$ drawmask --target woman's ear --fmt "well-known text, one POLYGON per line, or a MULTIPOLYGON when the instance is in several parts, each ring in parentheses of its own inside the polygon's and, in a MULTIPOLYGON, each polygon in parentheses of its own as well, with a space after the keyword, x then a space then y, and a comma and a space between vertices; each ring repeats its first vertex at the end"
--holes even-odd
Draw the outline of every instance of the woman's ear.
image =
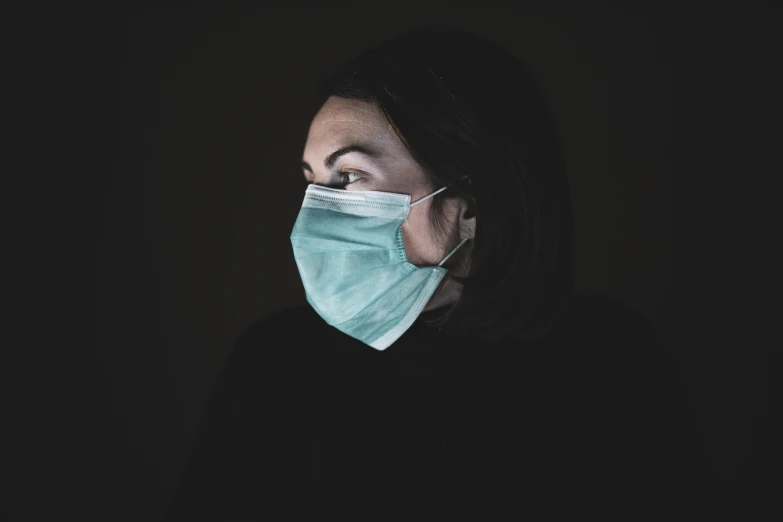
POLYGON ((476 218, 475 214, 467 203, 463 201, 460 210, 460 239, 466 239, 464 238, 473 239, 475 236, 476 222, 476 218))

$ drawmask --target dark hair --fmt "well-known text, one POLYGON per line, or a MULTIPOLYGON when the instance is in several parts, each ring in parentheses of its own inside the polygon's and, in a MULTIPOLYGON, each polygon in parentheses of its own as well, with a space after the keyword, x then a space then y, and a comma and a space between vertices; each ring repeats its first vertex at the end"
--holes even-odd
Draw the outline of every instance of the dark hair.
POLYGON ((462 197, 476 217, 476 233, 466 276, 446 275, 464 284, 460 298, 430 324, 448 332, 468 332, 480 338, 541 337, 552 327, 573 296, 575 264, 574 229, 567 174, 556 127, 545 97, 527 66, 506 47, 454 25, 440 24, 422 26, 374 46, 348 62, 338 64, 322 75, 316 93, 321 105, 331 96, 372 102, 381 110, 403 144, 424 170, 432 189, 447 186, 453 187, 432 197, 431 219, 442 236, 446 229, 442 219, 443 202, 450 197, 462 197))

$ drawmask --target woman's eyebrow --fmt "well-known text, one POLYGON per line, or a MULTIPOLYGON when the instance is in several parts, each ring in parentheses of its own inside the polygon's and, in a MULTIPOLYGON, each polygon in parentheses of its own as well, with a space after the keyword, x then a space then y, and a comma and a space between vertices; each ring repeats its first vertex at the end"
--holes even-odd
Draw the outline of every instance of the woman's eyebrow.
MULTIPOLYGON (((353 152, 362 154, 372 158, 377 158, 381 155, 377 151, 364 145, 352 144, 337 150, 330 154, 324 161, 324 165, 327 169, 331 169, 334 165, 337 159, 341 156, 353 152)), ((301 164, 302 169, 304 169, 312 173, 313 171, 309 164, 303 160, 301 164)))

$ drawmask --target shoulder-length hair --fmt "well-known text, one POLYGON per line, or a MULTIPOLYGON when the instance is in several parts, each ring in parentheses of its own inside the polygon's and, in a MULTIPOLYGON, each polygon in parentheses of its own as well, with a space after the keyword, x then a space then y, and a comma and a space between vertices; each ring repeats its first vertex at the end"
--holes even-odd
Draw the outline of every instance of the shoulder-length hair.
POLYGON ((433 197, 430 217, 441 238, 446 229, 441 216, 445 198, 457 196, 463 198, 476 218, 476 230, 468 271, 464 278, 446 275, 464 284, 460 298, 429 324, 451 333, 466 332, 485 339, 543 337, 573 298, 575 263, 574 228, 566 169, 556 126, 548 102, 527 65, 504 46, 459 27, 440 24, 419 27, 376 45, 349 61, 334 66, 321 76, 315 93, 321 105, 331 96, 374 102, 414 159, 422 166, 433 190, 446 185, 452 188, 433 197))

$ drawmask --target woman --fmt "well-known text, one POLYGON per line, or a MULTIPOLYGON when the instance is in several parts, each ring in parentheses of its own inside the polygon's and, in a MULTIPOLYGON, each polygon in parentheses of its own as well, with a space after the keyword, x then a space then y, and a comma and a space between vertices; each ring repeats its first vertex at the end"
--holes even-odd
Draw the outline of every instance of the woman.
POLYGON ((218 377, 189 462, 166 520, 204 517, 219 520, 263 515, 280 493, 305 491, 300 481, 332 485, 351 481, 386 488, 421 486, 445 508, 459 498, 457 491, 476 492, 478 484, 496 484, 494 506, 521 506, 526 496, 515 485, 536 481, 569 498, 586 493, 600 505, 630 498, 666 500, 687 491, 708 470, 694 436, 675 364, 644 320, 629 307, 606 297, 574 295, 574 229, 566 171, 555 126, 544 97, 527 67, 507 49, 480 36, 442 26, 427 26, 387 41, 325 75, 318 90, 321 107, 312 120, 301 163, 308 187, 290 239, 308 304, 267 315, 242 332, 218 377))

